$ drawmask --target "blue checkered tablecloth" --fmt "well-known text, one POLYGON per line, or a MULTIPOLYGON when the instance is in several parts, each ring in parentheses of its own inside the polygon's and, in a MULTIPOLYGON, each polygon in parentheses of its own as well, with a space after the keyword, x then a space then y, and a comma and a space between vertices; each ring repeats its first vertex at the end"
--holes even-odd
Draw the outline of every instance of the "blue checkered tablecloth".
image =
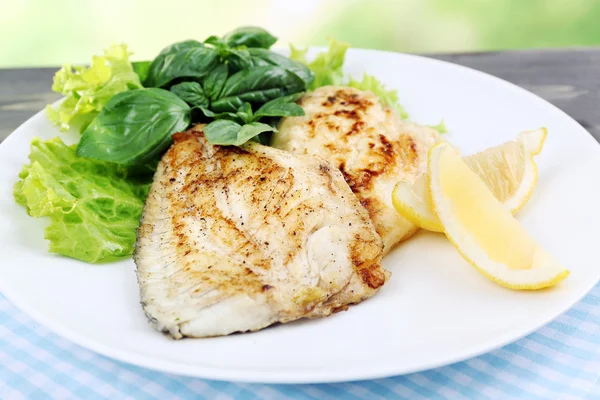
POLYGON ((336 384, 296 385, 271 385, 218 382, 161 373, 115 361, 96 354, 57 336, 38 324, 0 295, 0 399, 191 399, 396 399, 600 399, 600 284, 581 301, 564 315, 527 337, 498 350, 467 361, 424 372, 385 379, 336 384))

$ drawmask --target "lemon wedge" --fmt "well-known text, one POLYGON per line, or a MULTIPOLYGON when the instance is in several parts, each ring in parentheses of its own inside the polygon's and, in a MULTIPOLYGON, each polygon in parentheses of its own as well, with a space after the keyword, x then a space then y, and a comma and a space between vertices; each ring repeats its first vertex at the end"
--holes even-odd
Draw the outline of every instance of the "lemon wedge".
MULTIPOLYGON (((538 176, 537 169, 533 156, 540 153, 548 133, 545 128, 533 130, 521 132, 517 139, 505 143, 464 158, 465 163, 478 175, 493 193, 496 198, 510 209, 514 214, 523 207, 529 199, 537 182, 538 176)), ((399 181, 392 194, 392 201, 397 211, 414 224, 424 229, 437 232, 443 232, 443 228, 432 208, 428 191, 426 175, 423 174, 413 182, 399 181)))
POLYGON ((568 276, 569 272, 542 249, 513 216, 508 208, 498 200, 482 180, 466 163, 452 146, 444 142, 431 148, 429 154, 427 175, 432 204, 447 237, 466 260, 487 277, 503 286, 514 289, 538 289, 554 285, 568 276))

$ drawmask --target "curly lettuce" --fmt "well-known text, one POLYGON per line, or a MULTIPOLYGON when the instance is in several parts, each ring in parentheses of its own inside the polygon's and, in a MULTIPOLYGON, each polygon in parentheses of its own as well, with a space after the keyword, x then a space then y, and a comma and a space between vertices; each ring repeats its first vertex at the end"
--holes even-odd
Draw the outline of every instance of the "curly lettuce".
POLYGON ((46 107, 48 118, 63 131, 68 130, 71 126, 83 131, 95 117, 110 98, 116 94, 131 89, 141 88, 142 84, 129 59, 130 54, 125 44, 120 45, 113 45, 100 56, 93 56, 90 67, 65 65, 55 74, 52 89, 54 91, 62 94, 67 98, 55 109, 49 105, 46 107))
POLYGON ((370 91, 377 95, 382 103, 395 110, 402 119, 408 119, 409 115, 404 108, 399 102, 398 95, 396 90, 388 90, 383 83, 374 77, 365 73, 361 82, 351 77, 347 85, 363 91, 370 91))
POLYGON ((345 54, 350 44, 331 39, 329 41, 329 47, 327 51, 319 53, 312 62, 308 62, 306 57, 307 49, 299 49, 290 44, 290 58, 306 65, 314 72, 315 78, 311 85, 310 89, 314 90, 319 87, 330 85, 341 85, 344 79, 343 66, 345 54))
POLYGON ((437 131, 441 134, 448 133, 448 129, 447 128, 444 120, 443 119, 436 125, 429 125, 429 126, 437 131))
POLYGON ((34 137, 31 144, 30 163, 24 166, 19 175, 20 180, 14 185, 14 196, 17 203, 25 207, 29 215, 35 217, 49 217, 50 223, 45 232, 45 237, 49 242, 49 251, 90 263, 97 263, 120 259, 131 255, 136 238, 136 232, 149 186, 149 179, 143 179, 128 176, 128 172, 116 164, 76 157, 76 145, 68 146, 57 137, 46 142, 34 137))

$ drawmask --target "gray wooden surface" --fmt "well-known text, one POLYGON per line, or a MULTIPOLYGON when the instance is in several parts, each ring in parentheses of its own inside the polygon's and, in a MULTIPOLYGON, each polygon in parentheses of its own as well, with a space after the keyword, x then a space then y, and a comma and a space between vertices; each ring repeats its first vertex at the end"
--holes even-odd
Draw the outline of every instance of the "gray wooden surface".
MULTIPOLYGON (((500 52, 442 55, 434 55, 433 57, 463 65, 489 73, 516 84, 541 96, 568 113, 589 131, 600 142, 600 47, 580 49, 500 52)), ((7 137, 14 129, 49 103, 61 97, 51 91, 52 77, 57 68, 41 68, 37 69, 0 69, 0 141, 7 137)))

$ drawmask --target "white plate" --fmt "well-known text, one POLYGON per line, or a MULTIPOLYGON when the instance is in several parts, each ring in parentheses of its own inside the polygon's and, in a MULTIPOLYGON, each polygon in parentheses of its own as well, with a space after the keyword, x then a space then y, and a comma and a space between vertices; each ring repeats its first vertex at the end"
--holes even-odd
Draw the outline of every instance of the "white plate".
POLYGON ((29 142, 35 136, 50 138, 59 134, 41 112, 21 126, 0 147, 0 290, 21 309, 66 338, 95 351, 126 362, 158 370, 215 379, 278 383, 329 382, 383 377, 422 370, 462 360, 502 346, 538 328, 564 312, 596 284, 600 276, 597 257, 600 234, 600 147, 582 127, 557 108, 528 92, 499 79, 466 68, 426 58, 365 50, 350 50, 347 56, 346 71, 356 76, 366 70, 397 90, 413 120, 434 125, 443 117, 451 132, 447 137, 467 154, 512 139, 519 131, 546 126, 549 132, 545 147, 538 159, 540 180, 531 200, 518 217, 537 240, 571 271, 571 276, 556 288, 535 292, 514 292, 493 284, 470 267, 441 235, 421 233, 392 252, 383 263, 394 274, 378 295, 362 304, 326 319, 289 323, 254 333, 219 338, 171 341, 149 327, 139 305, 138 292, 132 260, 98 267, 49 254, 43 236, 44 220, 30 218, 12 199, 12 186, 22 165, 26 162, 29 142))

